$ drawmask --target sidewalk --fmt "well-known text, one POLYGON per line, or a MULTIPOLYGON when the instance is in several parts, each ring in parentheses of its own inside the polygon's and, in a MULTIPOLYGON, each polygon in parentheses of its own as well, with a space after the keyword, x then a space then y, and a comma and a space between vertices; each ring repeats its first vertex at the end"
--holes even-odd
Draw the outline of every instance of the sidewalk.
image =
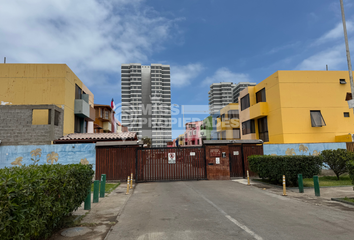
POLYGON ((86 214, 82 220, 80 225, 81 226, 62 230, 52 236, 49 240, 68 240, 72 239, 79 240, 94 240, 99 239, 103 240, 113 225, 117 224, 117 216, 120 215, 126 203, 133 192, 134 189, 130 189, 130 194, 126 196, 126 191, 127 187, 126 182, 120 185, 108 195, 106 194, 105 198, 99 198, 99 203, 92 203, 92 194, 91 197, 91 210, 84 210, 84 204, 76 211, 72 214, 74 215, 81 216, 86 214))
MULTIPOLYGON (((298 200, 316 205, 316 206, 323 205, 336 208, 341 210, 348 211, 354 211, 354 206, 348 204, 342 203, 336 201, 332 201, 331 198, 343 198, 345 197, 354 198, 353 186, 346 187, 320 187, 320 197, 315 196, 314 188, 304 188, 304 193, 299 193, 299 189, 294 187, 286 189, 287 193, 287 197, 298 199, 298 200)), ((251 179, 251 183, 252 187, 256 187, 263 190, 277 195, 282 196, 283 192, 282 186, 273 185, 257 181, 251 179)), ((232 181, 247 185, 247 179, 243 179, 233 179, 232 181)))

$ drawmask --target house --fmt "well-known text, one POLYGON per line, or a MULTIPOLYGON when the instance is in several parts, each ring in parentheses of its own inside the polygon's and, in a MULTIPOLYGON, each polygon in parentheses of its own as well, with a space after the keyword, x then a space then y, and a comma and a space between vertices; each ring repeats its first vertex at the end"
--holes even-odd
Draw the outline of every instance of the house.
POLYGON ((217 118, 217 129, 218 139, 221 140, 237 140, 241 139, 240 131, 239 112, 239 104, 237 103, 230 103, 230 104, 224 107, 220 110, 220 118, 217 118))
POLYGON ((115 113, 111 107, 110 105, 95 104, 94 106, 95 112, 94 133, 110 133, 114 132, 114 125, 112 125, 117 123, 113 123, 112 114, 113 113, 114 114, 115 113))
POLYGON ((88 143, 107 142, 112 142, 121 141, 132 142, 130 141, 138 142, 137 135, 137 133, 133 132, 128 132, 124 133, 79 133, 69 134, 58 139, 53 141, 54 144, 62 144, 83 143, 88 143))
POLYGON ((239 118, 241 125, 241 139, 261 139, 266 143, 320 143, 343 142, 352 142, 352 135, 354 132, 353 117, 346 101, 347 94, 350 90, 349 76, 347 71, 278 71, 273 74, 255 86, 250 86, 240 92, 240 96, 239 100, 240 106, 239 118))
POLYGON ((61 136, 72 133, 88 133, 93 132, 94 110, 94 95, 83 83, 66 64, 7 64, 0 64, 0 99, 1 103, 0 110, 1 121, 0 122, 0 139, 3 145, 36 144, 49 144, 54 140, 61 136))
POLYGON ((194 121, 196 122, 190 122, 185 124, 186 128, 184 140, 184 146, 201 146, 202 144, 202 138, 200 132, 200 128, 203 123, 203 121, 194 121))

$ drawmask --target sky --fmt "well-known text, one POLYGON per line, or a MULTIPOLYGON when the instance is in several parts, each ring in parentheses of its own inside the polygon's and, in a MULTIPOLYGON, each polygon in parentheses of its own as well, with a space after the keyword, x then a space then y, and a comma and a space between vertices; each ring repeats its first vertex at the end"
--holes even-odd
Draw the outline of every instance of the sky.
MULTIPOLYGON (((301 0, 295 1, 273 0, 254 0, 250 1, 228 0, 89 0, 82 1, 72 0, 0 0, 0 57, 7 57, 7 63, 66 63, 95 95, 95 103, 108 105, 113 97, 117 105, 121 102, 120 75, 120 66, 124 63, 140 63, 147 65, 158 63, 171 65, 171 90, 172 104, 180 105, 205 105, 185 112, 185 121, 196 119, 205 119, 208 102, 208 93, 210 84, 216 82, 260 82, 278 70, 325 70, 327 64, 330 70, 348 70, 339 0, 301 0)), ((344 0, 349 42, 352 54, 354 50, 354 1, 344 0)), ((182 124, 173 124, 173 139, 183 132, 182 124)))

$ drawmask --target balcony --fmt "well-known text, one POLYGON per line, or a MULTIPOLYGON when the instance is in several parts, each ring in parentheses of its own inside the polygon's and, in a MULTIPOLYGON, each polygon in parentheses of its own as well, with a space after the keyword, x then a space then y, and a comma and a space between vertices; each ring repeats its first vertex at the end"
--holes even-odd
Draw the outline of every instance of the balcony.
POLYGON ((112 122, 103 122, 103 130, 106 131, 111 131, 112 130, 111 123, 112 122))
POLYGON ((87 94, 83 94, 83 99, 75 99, 74 112, 74 114, 82 118, 90 118, 90 107, 88 103, 88 100, 87 102, 85 98, 84 100, 84 95, 88 95, 87 94))
POLYGON ((267 116, 269 111, 268 108, 268 103, 266 102, 260 102, 250 107, 250 119, 256 119, 267 116))

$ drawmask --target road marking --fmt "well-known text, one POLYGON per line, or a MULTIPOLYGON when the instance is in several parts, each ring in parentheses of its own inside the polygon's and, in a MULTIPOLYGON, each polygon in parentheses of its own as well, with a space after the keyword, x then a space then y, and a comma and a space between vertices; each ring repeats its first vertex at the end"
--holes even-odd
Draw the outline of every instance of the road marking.
POLYGON ((240 228, 249 234, 257 240, 263 240, 263 238, 258 235, 251 230, 246 226, 235 219, 233 218, 224 211, 210 200, 207 198, 202 194, 198 191, 193 188, 194 187, 189 186, 186 184, 187 186, 197 193, 206 201, 219 211, 221 213, 228 219, 240 228))

